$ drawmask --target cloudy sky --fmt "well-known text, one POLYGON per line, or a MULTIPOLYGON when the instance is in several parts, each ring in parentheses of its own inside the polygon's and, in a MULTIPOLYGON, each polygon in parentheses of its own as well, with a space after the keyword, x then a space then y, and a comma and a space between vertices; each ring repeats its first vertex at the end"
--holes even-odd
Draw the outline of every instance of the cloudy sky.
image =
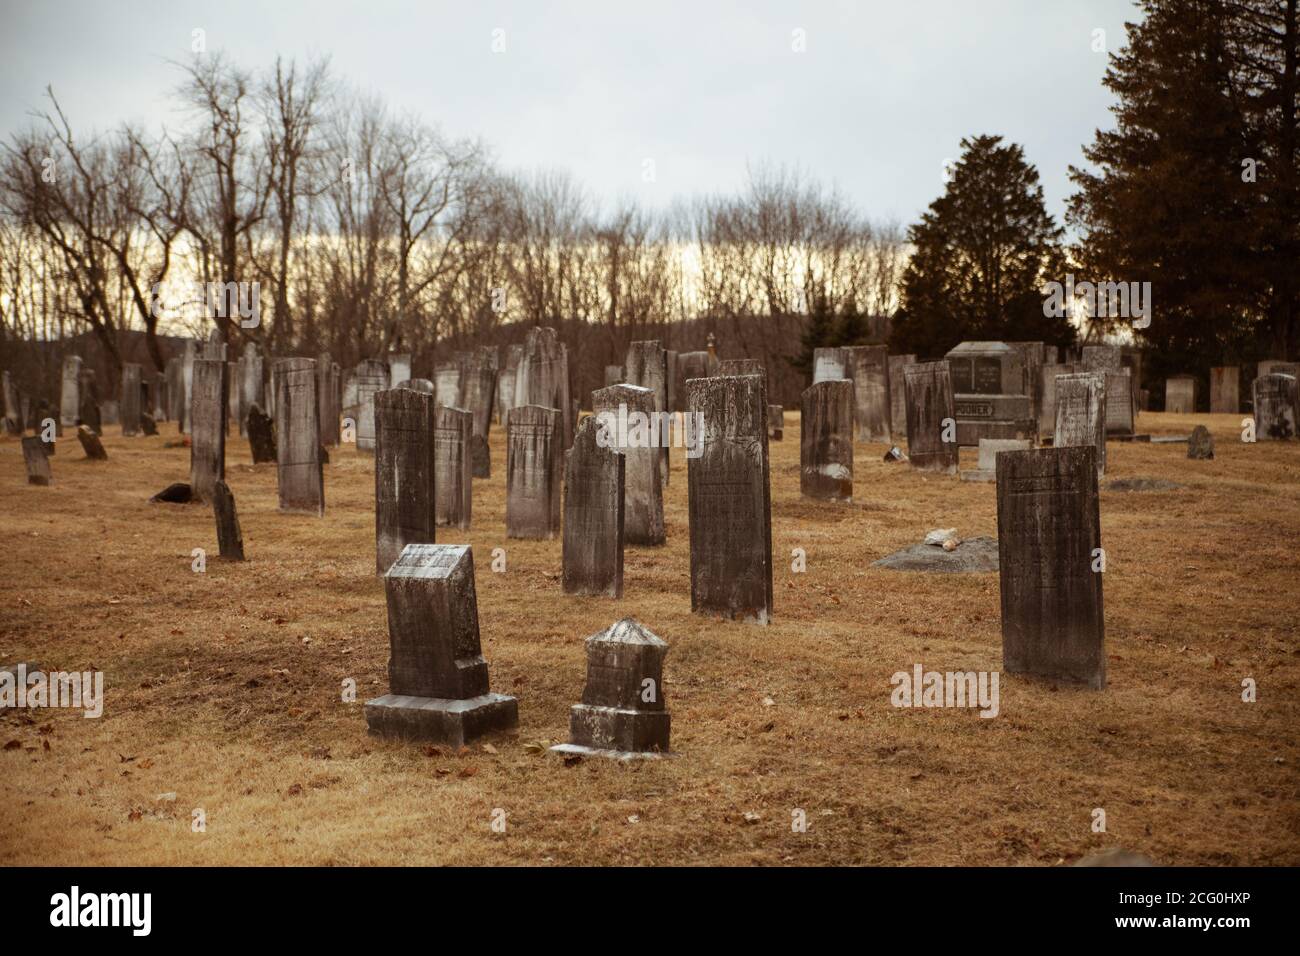
POLYGON ((965 134, 996 133, 1022 144, 1043 177, 1050 212, 1061 217, 1069 187, 1066 171, 1096 128, 1110 126, 1109 96, 1100 84, 1107 57, 1093 50, 1102 30, 1108 50, 1122 46, 1125 21, 1138 17, 1131 0, 897 0, 893 2, 527 2, 310 2, 89 2, 0 0, 0 130, 5 136, 25 123, 51 84, 78 130, 102 129, 126 118, 155 125, 181 123, 171 93, 179 79, 173 61, 189 57, 194 29, 203 29, 208 50, 225 50, 246 68, 264 67, 276 57, 329 56, 335 75, 439 124, 449 134, 482 138, 507 168, 555 167, 570 170, 601 200, 630 195, 657 206, 677 196, 737 189, 755 162, 796 165, 839 188, 873 218, 909 223, 943 190, 942 169, 965 134))

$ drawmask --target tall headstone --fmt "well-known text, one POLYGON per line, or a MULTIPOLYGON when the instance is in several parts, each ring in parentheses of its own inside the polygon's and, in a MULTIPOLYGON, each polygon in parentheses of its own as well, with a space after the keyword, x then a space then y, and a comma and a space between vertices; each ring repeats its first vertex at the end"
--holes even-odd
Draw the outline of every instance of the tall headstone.
POLYGON ((560 446, 566 449, 571 446, 575 422, 570 418, 571 400, 567 348, 560 342, 557 331, 550 327, 535 327, 530 329, 517 367, 515 393, 512 407, 534 405, 560 410, 561 423, 560 446))
POLYGON ((896 441, 906 436, 907 424, 907 410, 905 379, 903 370, 907 365, 916 364, 917 357, 914 353, 903 355, 890 355, 888 361, 890 397, 890 415, 891 437, 896 441))
POLYGON ((675 406, 672 411, 685 411, 685 383, 691 379, 711 377, 716 374, 719 363, 707 350, 678 353, 674 392, 675 406))
POLYGON ((842 348, 847 378, 853 383, 853 431, 855 440, 865 442, 891 442, 891 413, 889 393, 889 368, 887 346, 852 346, 842 348))
POLYGON ((562 553, 562 584, 564 593, 619 598, 623 591, 624 508, 626 455, 598 440, 601 426, 595 416, 589 416, 580 423, 573 445, 566 456, 562 553))
POLYGON ((10 434, 20 435, 23 430, 24 425, 18 391, 13 382, 11 374, 8 370, 3 370, 2 374, 4 423, 6 432, 10 434))
POLYGON ((784 429, 784 406, 768 404, 768 431, 769 441, 782 441, 784 429))
POLYGON ((1210 368, 1210 412, 1220 414, 1238 414, 1240 411, 1239 366, 1227 366, 1210 368))
MULTIPOLYGON (((668 412, 667 361, 666 351, 657 339, 631 342, 625 358, 625 376, 628 384, 650 389, 654 396, 655 412, 668 412)), ((667 484, 669 479, 669 455, 668 442, 663 440, 661 448, 657 449, 659 457, 660 479, 663 484, 667 484)))
POLYGON ((959 460, 959 446, 956 440, 953 389, 949 364, 945 361, 910 364, 904 367, 908 456, 912 467, 919 470, 957 475, 959 460))
POLYGON ((766 388, 760 376, 735 376, 687 380, 687 413, 702 413, 704 435, 695 437, 702 445, 700 457, 688 458, 688 497, 691 556, 692 611, 769 624, 773 606, 771 527, 766 388))
POLYGON ((560 529, 562 454, 560 444, 562 437, 561 414, 558 409, 530 405, 512 407, 507 418, 506 434, 507 450, 506 479, 507 495, 506 512, 507 534, 512 538, 552 539, 560 529))
POLYGON ((48 486, 52 478, 47 446, 39 435, 22 437, 21 443, 27 474, 28 483, 33 485, 48 486))
POLYGON ((80 395, 82 360, 81 356, 69 355, 64 358, 62 366, 62 380, 60 410, 60 425, 64 427, 74 427, 79 417, 81 401, 80 395))
POLYGON ((213 498, 212 500, 218 541, 220 558, 239 561, 245 560, 242 533, 237 514, 234 497, 225 481, 219 481, 214 484, 213 498))
POLYGON ((586 639, 587 675, 581 703, 571 708, 569 742, 551 747, 552 752, 626 759, 658 756, 669 752, 671 720, 666 708, 663 680, 663 665, 669 645, 633 618, 625 618, 609 628, 586 639))
POLYGON ((1191 376, 1187 375, 1170 376, 1166 381, 1166 392, 1165 409, 1166 413, 1183 414, 1191 414, 1195 412, 1196 379, 1191 376))
POLYGON ((473 478, 489 478, 491 474, 489 436, 496 389, 497 372, 494 353, 490 355, 482 350, 468 354, 462 365, 460 380, 460 400, 456 406, 467 410, 472 414, 473 430, 471 450, 473 478))
POLYGON ((506 346, 505 355, 505 363, 498 376, 498 390, 497 401, 499 422, 504 426, 509 410, 516 405, 516 381, 520 364, 525 346, 518 344, 506 346))
POLYGON ((802 393, 801 404, 800 454, 801 458, 801 494, 806 497, 836 501, 851 501, 853 490, 854 401, 855 383, 847 379, 818 381, 802 393))
POLYGON ((1094 448, 1093 460, 1096 466, 1098 477, 1104 475, 1106 458, 1106 372, 1097 371, 1058 375, 1055 380, 1055 421, 1053 447, 1058 448, 1089 446, 1094 448))
POLYGON ((435 520, 439 526, 452 526, 464 530, 470 528, 472 516, 472 442, 473 414, 465 409, 437 405, 434 412, 435 472, 435 520))
POLYGON ((332 360, 328 352, 321 352, 316 361, 317 398, 319 434, 319 443, 323 446, 332 447, 339 445, 340 415, 337 405, 338 395, 337 381, 338 367, 332 360))
POLYGON ((637 428, 642 419, 635 417, 654 415, 654 395, 650 389, 624 384, 616 384, 592 393, 593 414, 596 420, 607 424, 606 441, 626 459, 624 486, 623 529, 626 543, 638 545, 662 545, 666 539, 663 503, 663 490, 658 471, 659 449, 650 446, 645 433, 637 428))
POLYGON ((225 388, 226 362, 220 359, 195 359, 192 366, 191 398, 188 419, 191 425, 191 488, 194 499, 206 502, 211 501, 216 480, 224 480, 225 430, 225 388))
POLYGON ((247 434, 247 425, 246 420, 250 409, 255 405, 264 410, 266 406, 264 361, 255 342, 249 342, 245 345, 238 362, 239 388, 241 398, 240 405, 241 412, 240 429, 241 436, 247 434))
POLYGON ((1130 382, 1131 372, 1127 367, 1117 371, 1105 371, 1106 421, 1106 435, 1133 435, 1135 430, 1135 408, 1134 395, 1130 382))
POLYGON ((375 394, 389 388, 388 365, 379 359, 364 360, 357 365, 355 372, 356 445, 358 451, 371 454, 375 453, 375 394))
POLYGON ((1003 653, 1005 671, 1079 682, 1098 689, 1105 687, 1103 576, 1097 564, 1101 548, 1096 450, 1090 446, 1003 452, 997 456, 997 510, 1003 653))
POLYGON ((122 368, 119 416, 123 436, 137 436, 141 429, 142 400, 141 383, 141 365, 134 363, 124 363, 122 368))
POLYGON ((1253 383, 1255 436, 1257 440, 1288 440, 1297 438, 1300 422, 1300 397, 1297 392, 1297 376, 1273 373, 1257 377, 1253 383))
POLYGON ((275 426, 280 510, 308 512, 323 515, 325 510, 323 468, 319 435, 316 366, 315 359, 293 357, 275 360, 273 364, 273 381, 276 398, 275 426))
POLYGON ((381 575, 397 560, 407 545, 434 544, 436 510, 435 407, 432 395, 408 388, 379 391, 375 396, 376 448, 375 474, 376 569, 381 575))
POLYGON ((1040 370, 1041 383, 1038 422, 1038 431, 1040 435, 1050 439, 1054 435, 1056 416, 1056 378, 1061 375, 1073 374, 1079 371, 1079 366, 1075 364, 1063 364, 1051 363, 1043 366, 1040 370))
POLYGON ((436 366, 434 373, 435 400, 436 404, 449 407, 458 407, 460 395, 461 367, 459 363, 443 363, 436 366))
POLYGON ((181 366, 182 373, 183 401, 182 431, 186 434, 190 434, 192 430, 191 414, 192 412, 194 363, 200 356, 199 342, 192 339, 187 339, 184 344, 181 366))
MULTIPOLYGON (((489 691, 488 668, 481 652, 472 552, 468 545, 409 544, 384 574, 390 639, 389 694, 367 701, 364 707, 369 733, 382 737, 436 742, 456 749, 485 734, 518 726, 517 699, 489 691)), ((422 394, 401 389, 406 396, 422 394)))

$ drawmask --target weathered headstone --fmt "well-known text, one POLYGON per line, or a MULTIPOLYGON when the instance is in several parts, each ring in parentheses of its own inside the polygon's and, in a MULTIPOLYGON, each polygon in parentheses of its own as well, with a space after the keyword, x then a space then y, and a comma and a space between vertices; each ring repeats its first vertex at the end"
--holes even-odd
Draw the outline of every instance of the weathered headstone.
POLYGON ((320 442, 322 446, 332 447, 339 445, 340 429, 340 411, 338 407, 338 367, 332 360, 328 352, 321 352, 318 357, 316 367, 317 389, 318 421, 320 432, 320 442))
POLYGON ((1166 413, 1183 414, 1191 414, 1195 412, 1196 379, 1188 375, 1171 376, 1166 381, 1166 392, 1165 409, 1166 413))
POLYGON ((435 471, 435 517, 437 525, 452 526, 464 530, 470 527, 472 515, 472 443, 473 415, 469 410, 439 405, 434 410, 435 471))
POLYGON ((246 420, 250 409, 255 405, 261 410, 266 408, 264 361, 255 342, 248 342, 244 347, 238 362, 238 371, 241 415, 239 424, 241 436, 247 434, 246 420))
POLYGON ((532 405, 512 407, 507 417, 506 435, 507 447, 507 494, 506 513, 507 533, 510 538, 552 539, 560 529, 560 518, 562 467, 561 438, 562 434, 561 413, 556 409, 532 405))
POLYGON ((626 459, 624 485, 623 530, 626 543, 638 545, 662 545, 666 539, 663 505, 663 488, 658 474, 659 450, 648 442, 648 426, 641 430, 640 423, 654 413, 654 396, 652 390, 627 384, 616 384, 592 393, 593 414, 597 421, 607 424, 606 441, 626 459))
POLYGON ((1298 434, 1297 427, 1300 422, 1300 398, 1297 393, 1297 376, 1273 373, 1254 379, 1253 390, 1255 434, 1257 440, 1288 440, 1296 438, 1298 434))
POLYGON ((855 386, 853 381, 842 379, 816 382, 802 393, 801 404, 800 452, 801 460, 801 494, 806 497, 847 502, 852 500, 853 485, 854 397, 855 386))
POLYGON ((1120 346, 1106 345, 1086 345, 1081 348, 1081 371, 1088 372, 1119 372, 1122 368, 1122 354, 1120 346))
POLYGON ((1003 650, 1003 666, 1006 671, 1081 682, 1098 690, 1105 687, 1104 629, 1099 508, 1096 448, 1086 446, 1005 452, 997 456, 998 539, 1003 650))
POLYGON ((1227 366, 1225 367, 1211 367, 1210 372, 1210 412, 1218 414, 1236 414, 1240 413, 1239 366, 1227 366))
POLYGON ((1300 375, 1300 364, 1282 359, 1270 359, 1257 362, 1257 377, 1262 377, 1271 374, 1286 374, 1294 376, 1300 375))
POLYGON ((757 375, 766 376, 766 371, 761 361, 750 358, 740 358, 738 359, 724 359, 719 362, 716 374, 723 376, 748 375, 757 375))
POLYGON ((949 364, 945 361, 910 364, 904 367, 908 456, 913 469, 957 475, 960 449, 955 432, 954 402, 949 364))
POLYGON ((682 352, 678 354, 675 376, 674 399, 676 404, 673 411, 685 411, 685 383, 691 379, 711 377, 715 374, 719 363, 708 351, 682 352))
POLYGON ((375 477, 376 569, 381 575, 397 560, 407 545, 434 544, 435 538, 436 471, 434 441, 434 403, 432 395, 408 388, 379 391, 375 397, 376 446, 375 477))
POLYGON ((100 405, 95 401, 93 395, 83 386, 82 405, 79 417, 80 423, 96 435, 102 435, 102 429, 100 405))
POLYGON ((1046 345, 1040 341, 1014 341, 1006 343, 1019 352, 1023 378, 1022 393, 1030 397, 1030 418, 1038 423, 1042 394, 1042 385, 1041 370, 1047 359, 1046 345))
POLYGON ((1189 435, 1187 458, 1197 460, 1209 460, 1215 458, 1214 441, 1212 434, 1205 425, 1197 425, 1189 435))
POLYGON ((436 404, 449 407, 458 407, 460 393, 461 367, 459 363, 443 363, 436 367, 434 373, 435 400, 436 404))
POLYGON ((316 369, 314 359, 293 357, 276 360, 273 365, 273 381, 276 398, 275 426, 280 510, 310 512, 323 516, 325 508, 323 470, 319 434, 316 369))
POLYGON ((45 486, 49 485, 52 477, 46 444, 39 435, 22 437, 21 442, 27 473, 28 484, 45 486))
MULTIPOLYGON (((668 412, 667 363, 666 351, 658 340, 634 341, 628 347, 624 368, 627 383, 649 389, 653 392, 656 412, 668 412)), ((658 449, 661 482, 666 485, 669 479, 669 451, 667 441, 662 441, 662 447, 658 449)))
POLYGON ((60 425, 71 428, 77 424, 81 403, 80 395, 82 360, 81 356, 69 355, 64 358, 62 368, 62 378, 60 412, 60 425))
POLYGON ((13 435, 20 435, 23 430, 23 421, 21 411, 21 405, 17 389, 8 370, 3 370, 0 374, 0 381, 3 391, 3 408, 5 431, 13 435))
POLYGON ((1105 474, 1106 452, 1106 372, 1081 372, 1057 376, 1055 380, 1055 420, 1053 446, 1059 448, 1090 446, 1096 451, 1093 457, 1098 477, 1105 474))
POLYGON ((979 445, 977 469, 961 471, 960 478, 965 481, 992 482, 996 481, 996 459, 998 454, 1008 451, 1020 451, 1032 448, 1034 443, 1027 439, 981 439, 979 445))
POLYGON ((1135 407, 1133 391, 1130 382, 1130 370, 1125 368, 1118 371, 1105 371, 1106 419, 1105 427, 1107 435, 1130 436, 1135 432, 1135 407))
POLYGON ((522 344, 508 345, 505 351, 505 363, 498 376, 498 391, 497 398, 498 420, 504 426, 509 410, 516 405, 516 380, 524 348, 522 344))
POLYGON ((620 365, 607 365, 604 369, 604 387, 610 387, 622 383, 623 377, 623 367, 620 365))
POLYGON ((557 753, 627 759, 660 756, 669 752, 671 718, 666 708, 663 680, 663 665, 669 645, 633 618, 625 618, 609 628, 586 639, 587 675, 581 703, 572 707, 570 718, 570 742, 550 748, 557 753))
POLYGON ((264 413, 258 405, 254 404, 249 410, 246 417, 247 431, 252 461, 256 464, 275 461, 277 456, 277 447, 274 424, 269 416, 264 413))
POLYGON ((359 452, 373 454, 375 450, 375 407, 374 400, 376 393, 389 388, 388 366, 383 360, 362 360, 355 369, 355 406, 356 410, 355 433, 356 446, 359 452))
POLYGON ((814 349, 813 384, 823 381, 839 380, 849 378, 848 362, 847 355, 844 349, 839 347, 822 347, 814 349))
POLYGON ((1044 365, 1040 370, 1041 386, 1040 390, 1038 432, 1046 440, 1054 436, 1056 416, 1055 406, 1056 398, 1056 380, 1059 375, 1074 374, 1080 370, 1077 364, 1059 364, 1053 363, 1044 365))
POLYGON ((768 404, 768 431, 769 441, 782 441, 784 429, 784 408, 780 405, 774 405, 768 404))
POLYGON ((916 354, 890 355, 888 359, 890 397, 890 420, 892 440, 896 442, 906 437, 907 421, 907 408, 905 379, 903 370, 907 365, 916 364, 917 358, 916 354))
POLYGON ((220 558, 241 561, 245 560, 241 527, 238 519, 234 497, 225 481, 217 481, 214 485, 212 500, 219 548, 220 558))
POLYGON ((194 362, 199 358, 199 343, 192 339, 187 339, 184 344, 184 350, 181 360, 181 382, 183 393, 182 404, 182 415, 178 420, 181 424, 180 431, 189 435, 192 431, 191 413, 192 415, 194 362))
POLYGON ((190 412, 188 418, 191 423, 191 476, 190 483, 195 499, 206 502, 211 500, 215 482, 224 479, 225 451, 225 386, 226 362, 218 359, 195 359, 193 365, 190 412))
POLYGON ((694 439, 702 443, 701 455, 687 461, 692 593, 692 611, 769 623, 773 607, 771 528, 766 389, 761 376, 736 376, 687 380, 687 412, 702 414, 704 434, 694 439))
POLYGON ((119 415, 123 436, 133 436, 139 434, 141 427, 141 365, 134 363, 124 363, 122 367, 119 415))
POLYGON ((80 425, 77 430, 77 436, 87 458, 93 460, 107 460, 108 456, 99 437, 92 429, 85 425, 80 425))
POLYGON ((511 407, 534 405, 560 410, 561 428, 559 440, 565 449, 571 446, 575 422, 570 418, 571 400, 567 348, 560 342, 556 329, 549 327, 533 327, 528 333, 516 372, 516 385, 511 407))
POLYGON ((490 355, 482 350, 470 354, 462 364, 460 379, 460 400, 456 406, 469 411, 472 415, 473 433, 470 447, 473 478, 489 478, 491 474, 489 436, 495 397, 497 372, 495 365, 495 354, 490 355))
POLYGON ((407 353, 390 353, 387 359, 389 370, 389 381, 390 387, 394 387, 412 378, 411 354, 407 353))
POLYGON ((889 369, 887 346, 853 346, 843 348, 846 376, 853 383, 853 424, 854 440, 865 442, 889 442, 891 438, 891 412, 889 392, 889 369))
POLYGON ((564 488, 564 509, 562 555, 562 587, 566 594, 621 597, 623 590, 624 509, 626 456, 615 449, 598 441, 601 426, 593 415, 580 422, 573 446, 566 456, 564 488))
MULTIPOLYGON (((456 749, 487 733, 511 729, 519 724, 516 698, 489 692, 488 667, 481 652, 472 552, 468 545, 412 544, 406 547, 384 575, 390 640, 389 694, 367 701, 364 708, 369 732, 376 736, 436 742, 456 749)), ((421 394, 402 390, 407 395, 421 394)))

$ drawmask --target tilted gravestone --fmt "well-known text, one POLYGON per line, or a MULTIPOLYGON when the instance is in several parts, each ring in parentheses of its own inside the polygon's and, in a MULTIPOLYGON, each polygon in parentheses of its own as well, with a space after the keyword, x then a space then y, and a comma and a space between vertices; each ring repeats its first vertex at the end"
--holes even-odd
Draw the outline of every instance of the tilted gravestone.
POLYGON ((126 363, 122 366, 119 416, 123 436, 135 436, 141 432, 142 399, 141 386, 141 365, 134 363, 126 363))
POLYGON ((408 388, 397 388, 378 392, 375 397, 376 446, 375 479, 376 569, 381 574, 387 571, 409 544, 432 544, 436 541, 435 532, 436 471, 434 441, 434 401, 432 395, 408 388))
POLYGON ((702 413, 703 433, 693 441, 702 445, 700 457, 688 458, 688 492, 692 593, 692 611, 767 624, 772 615, 773 601, 769 467, 766 421, 766 389, 760 376, 696 378, 687 382, 688 423, 702 413))
POLYGON ((38 435, 23 437, 21 441, 23 454, 26 467, 28 483, 34 485, 49 486, 52 476, 46 444, 38 435))
POLYGON ((562 436, 561 413, 556 409, 532 405, 512 407, 507 417, 506 435, 507 447, 507 487, 506 520, 508 538, 553 539, 560 528, 562 457, 560 446, 562 436))
POLYGON ((906 397, 908 456, 911 466, 918 470, 956 475, 958 471, 959 449, 955 432, 954 402, 949 363, 945 361, 911 364, 904 367, 906 397))
POLYGON ((195 500, 210 502, 216 480, 224 480, 225 451, 225 388, 226 362, 218 359, 194 359, 190 411, 191 431, 191 476, 190 483, 195 500))
POLYGON ((512 401, 512 407, 531 405, 557 409, 560 413, 560 448, 571 447, 575 423, 571 418, 571 399, 567 348, 559 339, 556 330, 550 327, 534 327, 529 330, 517 367, 515 391, 512 401))
POLYGON ((1165 409, 1166 413, 1185 414, 1191 414, 1195 412, 1196 379, 1187 375, 1171 376, 1166 381, 1166 392, 1165 409))
POLYGON ((853 383, 853 431, 855 440, 865 442, 889 442, 891 438, 891 414, 889 392, 889 372, 887 346, 853 346, 843 348, 846 376, 853 383))
POLYGON ((77 430, 77 436, 88 460, 107 460, 108 456, 98 435, 86 425, 80 425, 77 430))
POLYGON ((437 405, 434 412, 435 501, 435 521, 440 526, 452 526, 464 530, 470 527, 472 515, 472 439, 473 415, 468 410, 437 405))
POLYGON ((1255 435, 1257 440, 1289 440, 1298 437, 1297 427, 1300 422, 1300 401, 1297 394, 1297 376, 1272 373, 1255 378, 1253 385, 1255 435))
POLYGON ((630 544, 655 546, 663 544, 666 538, 663 504, 663 490, 658 471, 659 453, 649 442, 648 428, 638 427, 654 413, 654 397, 650 389, 624 384, 616 384, 591 393, 594 418, 607 426, 605 440, 625 458, 625 472, 623 522, 625 541, 630 544))
POLYGON ((364 707, 369 732, 375 736, 440 743, 457 748, 484 734, 512 729, 518 725, 517 699, 489 691, 488 667, 481 653, 472 552, 468 545, 409 544, 385 574, 390 649, 389 672, 390 694, 367 701, 364 707))
POLYGON ((916 364, 917 357, 914 353, 903 355, 890 355, 888 359, 890 415, 891 439, 896 442, 906 437, 907 422, 906 413, 906 387, 903 369, 908 365, 916 364))
POLYGON ((804 497, 847 502, 852 500, 853 483, 854 400, 855 383, 847 379, 822 381, 812 385, 802 393, 800 443, 801 470, 800 490, 804 497))
POLYGON ((552 752, 624 759, 661 756, 669 753, 671 719, 667 711, 663 683, 663 665, 669 645, 633 618, 625 618, 609 628, 586 638, 587 674, 581 703, 570 708, 570 742, 552 747, 552 752))
POLYGON ((355 439, 358 452, 373 454, 375 450, 375 396, 378 392, 389 389, 389 369, 387 364, 381 360, 363 360, 356 366, 354 378, 355 386, 355 439))
POLYGON ((269 416, 265 414, 259 406, 255 404, 247 411, 246 420, 247 432, 253 464, 276 461, 277 452, 274 424, 269 416))
POLYGON ((1106 381, 1104 372, 1082 372, 1055 377, 1055 409, 1056 415, 1053 445, 1057 448, 1091 446, 1095 449, 1094 460, 1098 476, 1104 475, 1106 458, 1106 381))
POLYGON ((1105 687, 1104 627, 1099 506, 1096 448, 1087 446, 1004 452, 997 456, 998 540, 1004 670, 1079 682, 1098 689, 1105 687))
POLYGON ((1238 414, 1240 410, 1240 370, 1238 366, 1228 366, 1224 367, 1211 367, 1210 372, 1210 413, 1221 413, 1238 414))
MULTIPOLYGON (((628 347, 624 366, 627 383, 649 389, 654 394, 654 412, 668 412, 667 357, 666 351, 658 340, 633 341, 628 347)), ((663 440, 658 450, 659 474, 661 482, 666 485, 669 480, 669 456, 668 441, 663 440)))
POLYGON ((768 433, 770 441, 782 441, 784 429, 784 408, 780 405, 774 405, 768 404, 768 433))
POLYGON ((80 410, 81 402, 80 392, 81 380, 82 357, 74 355, 64 357, 62 368, 61 394, 59 424, 64 427, 72 427, 76 425, 80 410))
POLYGON ((323 515, 325 510, 323 468, 319 435, 316 364, 314 359, 292 357, 275 360, 273 367, 273 381, 276 398, 276 455, 280 510, 308 512, 323 515))
POLYGON ((573 445, 566 456, 562 553, 562 587, 566 594, 621 597, 623 592, 624 542, 624 505, 626 456, 597 440, 601 427, 595 416, 589 416, 580 423, 573 445))
POLYGON ((87 389, 83 387, 82 406, 79 417, 81 425, 89 428, 92 433, 98 436, 102 434, 102 426, 100 405, 94 399, 92 394, 88 393, 87 389))
POLYGON ((225 481, 219 481, 214 484, 212 501, 218 541, 220 558, 239 561, 245 560, 241 527, 238 519, 234 497, 225 481))

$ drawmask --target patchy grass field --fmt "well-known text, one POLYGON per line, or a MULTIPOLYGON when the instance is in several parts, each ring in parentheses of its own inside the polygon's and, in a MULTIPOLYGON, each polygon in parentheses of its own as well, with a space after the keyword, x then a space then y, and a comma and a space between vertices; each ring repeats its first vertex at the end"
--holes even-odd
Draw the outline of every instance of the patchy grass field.
POLYGON ((230 436, 227 478, 238 504, 249 562, 221 562, 210 508, 146 503, 167 482, 188 479, 188 449, 163 447, 176 433, 127 440, 108 427, 108 463, 86 461, 74 436, 59 442, 52 487, 28 487, 18 441, 0 438, 0 663, 33 660, 48 670, 104 670, 107 702, 101 720, 52 709, 0 714, 0 862, 12 864, 1056 864, 1116 844, 1171 864, 1300 864, 1300 444, 1240 444, 1237 417, 1142 415, 1140 430, 1172 435, 1206 422, 1218 441, 1215 461, 1187 461, 1185 445, 1109 444, 1109 476, 1167 478, 1185 485, 1177 491, 1101 494, 1109 688, 1101 693, 1002 675, 1000 717, 985 721, 970 711, 893 709, 889 676, 918 662, 933 670, 1000 670, 998 574, 924 575, 874 569, 870 562, 943 526, 965 535, 996 534, 994 486, 929 477, 880 461, 885 446, 859 445, 853 506, 800 500, 797 415, 787 415, 786 441, 771 444, 776 623, 764 629, 690 614, 685 460, 676 451, 667 499, 668 546, 627 549, 624 600, 566 598, 560 591, 561 542, 507 541, 504 530, 503 432, 493 428, 493 478, 475 483, 473 532, 442 537, 474 545, 482 639, 494 689, 520 698, 520 731, 457 755, 368 737, 360 701, 386 692, 387 639, 382 581, 374 575, 373 461, 348 448, 330 452, 324 519, 277 513, 275 465, 251 466, 246 441, 230 436), (630 614, 670 642, 665 688, 679 759, 628 766, 589 760, 570 765, 534 745, 563 741, 584 680, 583 638, 630 614), (807 573, 789 572, 793 547, 807 549, 807 573), (1243 677, 1258 681, 1258 704, 1240 701, 1243 677), (209 549, 206 574, 190 570, 194 547, 209 549), (491 549, 507 549, 507 572, 491 573, 491 549), (1090 832, 1095 807, 1105 808, 1108 833, 1090 832), (792 809, 806 810, 808 832, 792 833, 792 809), (359 702, 342 703, 341 684, 356 679, 359 702), (206 811, 206 833, 191 832, 192 809, 206 811), (507 811, 505 834, 490 829, 494 808, 507 811))

